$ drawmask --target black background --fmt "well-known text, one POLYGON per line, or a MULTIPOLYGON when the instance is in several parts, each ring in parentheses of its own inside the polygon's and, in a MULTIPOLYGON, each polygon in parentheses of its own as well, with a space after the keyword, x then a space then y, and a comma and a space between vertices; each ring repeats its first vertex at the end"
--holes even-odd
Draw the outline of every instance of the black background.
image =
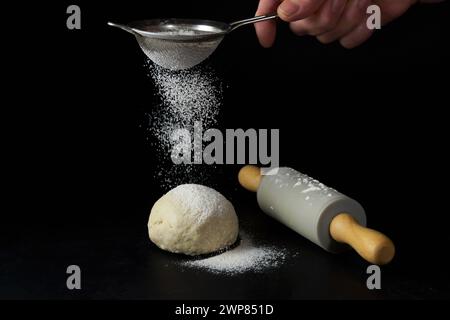
MULTIPOLYGON (((3 212, 0 282, 0 298, 57 298, 188 299, 301 298, 318 299, 449 298, 449 277, 444 264, 449 238, 446 224, 448 212, 443 205, 448 197, 446 187, 448 138, 446 108, 448 104, 448 4, 416 6, 400 19, 384 28, 362 47, 349 51, 337 45, 322 45, 312 38, 294 36, 280 21, 277 42, 271 50, 259 47, 252 27, 243 28, 229 35, 207 62, 227 84, 221 116, 221 128, 279 128, 281 137, 281 165, 291 166, 316 178, 359 201, 366 209, 370 226, 388 234, 396 243, 397 255, 392 264, 383 268, 383 290, 369 292, 365 285, 367 264, 353 253, 330 255, 264 215, 258 209, 253 195, 241 190, 235 180, 239 166, 226 166, 218 169, 212 185, 233 201, 243 226, 264 242, 299 249, 300 255, 281 269, 263 274, 248 274, 232 277, 179 269, 175 262, 181 258, 158 250, 148 241, 146 225, 150 208, 163 192, 154 179, 155 153, 146 140, 147 134, 141 127, 155 103, 153 84, 143 65, 145 58, 131 35, 106 26, 107 21, 125 22, 140 19, 164 17, 186 17, 233 21, 253 15, 258 1, 251 1, 95 2, 80 1, 83 28, 79 31, 66 30, 67 3, 41 4, 28 10, 41 21, 21 30, 23 37, 16 37, 18 62, 10 62, 20 71, 13 79, 16 85, 11 103, 13 126, 5 135, 13 156, 5 171, 9 175, 6 202, 12 204, 3 212), (83 271, 83 290, 72 293, 65 288, 65 268, 70 264, 79 264, 83 271)), ((186 177, 186 183, 196 178, 186 177)))

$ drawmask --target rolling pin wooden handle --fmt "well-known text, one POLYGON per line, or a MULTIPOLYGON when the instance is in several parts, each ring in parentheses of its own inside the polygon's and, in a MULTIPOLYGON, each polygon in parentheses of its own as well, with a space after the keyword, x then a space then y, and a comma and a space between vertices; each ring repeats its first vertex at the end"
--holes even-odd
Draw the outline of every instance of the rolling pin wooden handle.
POLYGON ((257 192, 261 179, 261 171, 259 167, 250 165, 247 165, 240 169, 238 176, 239 183, 246 189, 253 192, 257 192))
POLYGON ((345 213, 342 213, 334 217, 330 225, 330 234, 333 239, 339 242, 348 244, 362 257, 369 262, 374 264, 381 265, 389 263, 393 259, 395 252, 395 247, 392 241, 385 235, 379 232, 362 226, 350 215, 345 213))

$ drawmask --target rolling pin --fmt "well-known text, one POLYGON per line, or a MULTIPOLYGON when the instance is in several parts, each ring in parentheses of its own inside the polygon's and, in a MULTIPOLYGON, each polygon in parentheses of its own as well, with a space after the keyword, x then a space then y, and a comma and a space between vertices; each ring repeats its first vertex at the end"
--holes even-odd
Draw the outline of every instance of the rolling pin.
POLYGON ((246 189, 253 192, 257 192, 257 201, 260 207, 264 212, 326 250, 334 253, 339 252, 349 245, 362 257, 367 261, 373 264, 381 265, 389 263, 394 258, 395 250, 393 242, 384 234, 366 227, 366 217, 364 209, 358 202, 291 168, 276 168, 274 174, 261 175, 260 168, 248 165, 242 168, 238 175, 239 183, 246 189))

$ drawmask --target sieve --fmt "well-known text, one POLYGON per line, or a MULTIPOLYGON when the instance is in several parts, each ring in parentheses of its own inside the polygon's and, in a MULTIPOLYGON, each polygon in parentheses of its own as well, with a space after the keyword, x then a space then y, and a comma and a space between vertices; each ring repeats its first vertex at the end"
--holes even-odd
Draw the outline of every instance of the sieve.
POLYGON ((125 25, 116 23, 108 22, 108 25, 119 28, 132 34, 136 37, 140 47, 145 54, 156 64, 168 69, 177 70, 188 69, 200 63, 210 56, 216 49, 226 34, 244 25, 250 24, 276 18, 278 15, 264 15, 229 23, 208 20, 188 19, 156 19, 136 21, 125 25))

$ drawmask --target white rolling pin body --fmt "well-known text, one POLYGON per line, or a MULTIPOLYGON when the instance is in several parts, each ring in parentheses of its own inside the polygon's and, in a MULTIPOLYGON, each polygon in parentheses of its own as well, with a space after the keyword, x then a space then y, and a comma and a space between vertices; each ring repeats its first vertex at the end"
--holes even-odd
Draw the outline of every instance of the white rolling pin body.
POLYGON ((257 200, 260 207, 264 212, 274 218, 321 247, 330 252, 338 252, 345 248, 343 244, 339 243, 332 238, 330 234, 330 225, 334 217, 342 213, 346 213, 350 215, 362 226, 366 226, 366 216, 363 208, 358 202, 352 199, 293 169, 289 168, 278 168, 277 173, 273 175, 266 175, 262 176, 257 192, 257 200))

